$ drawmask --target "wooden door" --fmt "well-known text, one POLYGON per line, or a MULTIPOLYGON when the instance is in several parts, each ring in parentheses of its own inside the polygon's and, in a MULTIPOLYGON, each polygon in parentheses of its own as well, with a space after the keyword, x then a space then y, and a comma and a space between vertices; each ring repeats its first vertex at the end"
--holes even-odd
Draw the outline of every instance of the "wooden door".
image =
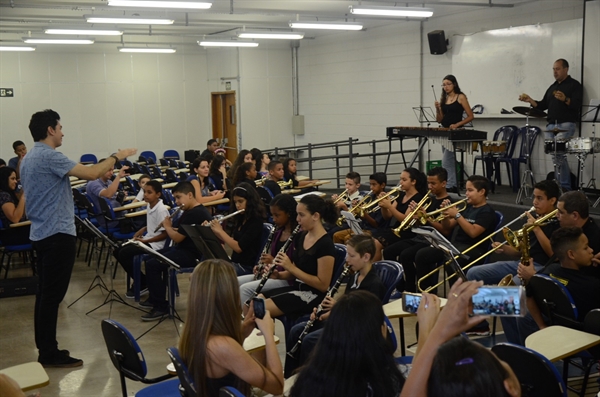
POLYGON ((211 93, 212 119, 212 137, 218 140, 219 144, 226 149, 226 157, 233 162, 237 156, 238 152, 237 137, 237 123, 236 102, 235 91, 229 91, 225 92, 215 92, 211 93))

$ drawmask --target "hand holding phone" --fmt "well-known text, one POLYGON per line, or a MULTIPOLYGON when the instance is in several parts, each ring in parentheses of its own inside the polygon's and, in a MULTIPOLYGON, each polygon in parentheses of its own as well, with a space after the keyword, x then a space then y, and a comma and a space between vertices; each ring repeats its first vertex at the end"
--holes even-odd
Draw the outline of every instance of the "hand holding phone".
POLYGON ((266 311, 264 299, 256 297, 254 298, 253 299, 253 305, 255 317, 259 319, 263 319, 266 313, 266 311))
POLYGON ((420 303, 422 297, 421 294, 412 293, 408 292, 402 292, 402 307, 403 311, 410 313, 416 313, 420 303))

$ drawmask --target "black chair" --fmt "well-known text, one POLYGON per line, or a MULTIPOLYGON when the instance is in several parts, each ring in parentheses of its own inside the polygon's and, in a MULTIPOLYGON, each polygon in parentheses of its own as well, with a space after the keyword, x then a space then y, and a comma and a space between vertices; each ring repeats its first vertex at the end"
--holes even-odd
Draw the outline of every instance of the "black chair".
POLYGON ((167 352, 175 368, 180 383, 180 387, 181 393, 183 397, 195 397, 197 394, 193 380, 187 366, 183 361, 180 356, 178 349, 174 347, 167 348, 167 352))
POLYGON ((492 351, 500 359, 506 362, 514 371, 521 385, 522 392, 522 396, 533 397, 567 397, 567 388, 555 366, 545 357, 537 352, 522 346, 508 343, 501 343, 492 347, 492 351))
MULTIPOLYGON (((541 128, 534 126, 530 126, 528 129, 525 127, 520 128, 517 134, 520 138, 520 149, 518 157, 514 158, 510 157, 510 158, 501 157, 496 159, 496 170, 499 170, 499 163, 507 163, 507 172, 509 163, 512 174, 512 178, 509 170, 509 181, 513 180, 511 184, 514 192, 518 191, 520 187, 520 164, 522 163, 526 164, 531 161, 531 155, 537 138, 541 132, 541 128), (529 146, 527 145, 527 141, 529 141, 529 146)), ((515 145, 517 145, 516 138, 515 140, 515 145)))
POLYGON ((167 374, 154 378, 147 378, 147 368, 143 353, 140 348, 135 339, 125 327, 113 320, 106 319, 101 321, 101 326, 103 335, 110 359, 119 372, 123 397, 128 397, 125 378, 144 383, 145 384, 154 384, 137 392, 135 397, 149 397, 153 396, 170 397, 180 397, 179 386, 179 379, 174 379, 166 382, 162 382, 175 376, 167 374))

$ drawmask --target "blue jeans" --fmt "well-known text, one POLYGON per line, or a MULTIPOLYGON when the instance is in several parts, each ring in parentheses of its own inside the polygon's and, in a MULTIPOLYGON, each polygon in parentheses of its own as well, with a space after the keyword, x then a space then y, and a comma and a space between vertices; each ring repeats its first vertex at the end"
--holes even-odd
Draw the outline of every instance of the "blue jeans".
MULTIPOLYGON (((567 161, 567 157, 566 153, 557 153, 555 158, 553 151, 551 155, 553 159, 560 171, 560 180, 559 182, 562 188, 567 190, 571 190, 571 184, 570 169, 567 161)), ((555 128, 564 129, 568 131, 559 133, 555 136, 557 140, 565 139, 569 139, 574 136, 576 128, 576 124, 572 122, 563 122, 565 123, 551 124, 547 124, 547 130, 551 130, 555 128)), ((545 139, 554 139, 554 134, 549 132, 545 132, 545 139)))
MULTIPOLYGON (((519 261, 500 261, 498 262, 475 266, 469 269, 467 273, 467 278, 471 281, 475 280, 484 282, 484 285, 493 285, 498 284, 503 277, 509 274, 516 275, 519 261)), ((534 266, 537 272, 543 268, 541 264, 534 262, 534 266)), ((520 280, 516 276, 514 280, 516 284, 520 284, 520 280)))
POLYGON ((448 174, 447 184, 447 188, 452 188, 457 186, 456 163, 456 157, 454 151, 446 148, 442 146, 442 167, 446 169, 448 174))

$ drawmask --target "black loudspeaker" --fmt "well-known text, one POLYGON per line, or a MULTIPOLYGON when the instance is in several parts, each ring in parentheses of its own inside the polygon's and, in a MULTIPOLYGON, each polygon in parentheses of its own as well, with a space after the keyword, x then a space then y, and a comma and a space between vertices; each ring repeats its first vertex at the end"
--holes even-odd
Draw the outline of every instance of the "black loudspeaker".
POLYGON ((185 161, 193 162, 196 158, 200 157, 200 151, 198 150, 186 150, 184 153, 184 157, 185 161))
POLYGON ((445 37, 445 34, 443 30, 436 30, 428 33, 428 40, 430 49, 430 53, 434 55, 439 55, 444 54, 447 50, 447 41, 445 37))

